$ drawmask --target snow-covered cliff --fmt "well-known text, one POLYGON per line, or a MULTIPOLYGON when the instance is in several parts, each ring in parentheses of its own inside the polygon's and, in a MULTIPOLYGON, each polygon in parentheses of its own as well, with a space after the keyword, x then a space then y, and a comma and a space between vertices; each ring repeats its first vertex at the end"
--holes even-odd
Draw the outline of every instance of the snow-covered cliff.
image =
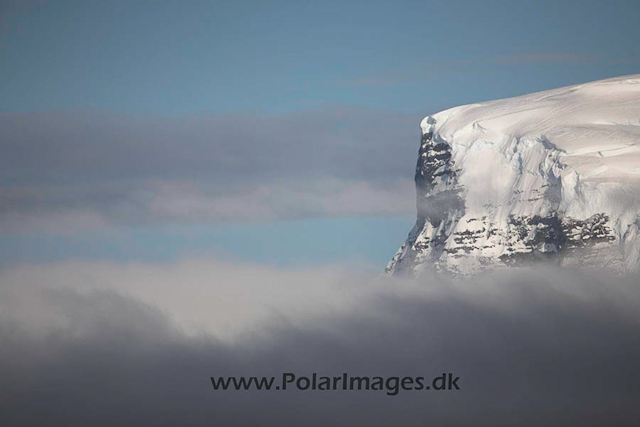
POLYGON ((387 266, 387 272, 417 274, 427 268, 468 276, 484 269, 546 260, 566 265, 584 265, 607 268, 620 272, 640 269, 640 75, 633 75, 536 93, 514 98, 457 107, 426 117, 421 123, 422 137, 415 177, 417 196, 417 220, 406 241, 387 266))

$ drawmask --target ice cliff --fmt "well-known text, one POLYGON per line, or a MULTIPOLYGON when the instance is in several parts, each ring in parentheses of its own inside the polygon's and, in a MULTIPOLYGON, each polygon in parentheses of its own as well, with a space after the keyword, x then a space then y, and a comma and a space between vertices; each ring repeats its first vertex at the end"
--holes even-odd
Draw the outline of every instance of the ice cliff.
POLYGON ((427 268, 462 275, 469 275, 491 268, 547 261, 569 266, 576 265, 606 268, 618 272, 640 269, 640 75, 632 75, 531 94, 513 98, 456 107, 427 117, 421 122, 422 136, 415 176, 417 199, 417 220, 406 241, 387 266, 388 273, 418 275, 427 268))

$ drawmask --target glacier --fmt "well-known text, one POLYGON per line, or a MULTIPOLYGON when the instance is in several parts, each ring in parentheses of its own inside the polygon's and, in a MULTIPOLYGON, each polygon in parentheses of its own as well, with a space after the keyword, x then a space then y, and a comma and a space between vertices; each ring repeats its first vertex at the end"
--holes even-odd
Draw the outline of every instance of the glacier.
POLYGON ((640 74, 582 84, 505 99, 455 107, 424 118, 421 123, 422 136, 415 173, 417 220, 407 239, 386 267, 387 273, 417 276, 427 270, 467 276, 491 269, 551 262, 563 266, 603 268, 618 273, 640 270, 640 74))

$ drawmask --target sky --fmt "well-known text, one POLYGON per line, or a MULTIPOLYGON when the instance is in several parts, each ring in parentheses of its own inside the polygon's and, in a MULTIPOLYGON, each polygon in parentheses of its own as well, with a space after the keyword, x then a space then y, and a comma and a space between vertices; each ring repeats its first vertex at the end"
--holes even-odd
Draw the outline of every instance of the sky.
POLYGON ((316 1, 29 1, 0 0, 0 253, 0 425, 210 425, 292 425, 305 419, 305 425, 522 425, 638 425, 639 292, 637 275, 624 277, 554 268, 511 270, 467 280, 427 275, 418 281, 382 276, 384 268, 416 221, 414 175, 422 117, 450 107, 640 72, 640 2, 632 1, 316 1), (463 392, 443 395, 354 393, 212 393, 209 375, 276 375, 280 372, 417 376, 453 372, 461 376, 463 392))
POLYGON ((177 226, 199 236, 200 248, 266 263, 295 264, 360 258, 381 269, 411 229, 415 208, 411 181, 419 137, 418 123, 423 116, 449 107, 638 72, 640 65, 638 45, 640 9, 636 1, 614 2, 604 9, 601 2, 458 2, 285 2, 281 1, 199 2, 4 1, 0 7, 0 142, 3 146, 0 231, 7 236, 0 249, 12 261, 42 261, 92 255, 116 259, 155 259, 161 244, 165 256, 179 258, 188 248, 172 237, 177 226), (114 237, 125 234, 136 251, 112 251, 114 237), (231 236, 248 234, 259 244, 239 245, 231 236), (350 242, 322 238, 347 232, 350 242), (313 245, 315 257, 295 256, 313 245), (304 241, 298 229, 308 228, 304 241))
POLYGON ((128 113, 171 114, 241 111, 281 113, 336 105, 414 112, 518 94, 636 72, 638 64, 638 7, 636 1, 612 1, 607 8, 597 1, 458 1, 442 2, 336 1, 310 2, 252 1, 195 1, 110 1, 108 6, 98 1, 2 2, 3 67, 1 71, 3 95, 0 106, 3 111, 37 111, 103 109, 128 113))
POLYGON ((638 45, 640 9, 636 1, 614 1, 605 9, 600 2, 516 2, 512 1, 390 2, 190 1, 186 2, 4 1, 0 7, 0 143, 6 155, 2 157, 0 231, 7 236, 0 250, 12 260, 39 261, 87 256, 155 260, 160 242, 166 256, 180 257, 187 248, 173 238, 177 226, 208 239, 208 250, 266 263, 294 264, 360 257, 380 270, 409 232, 415 211, 412 176, 419 137, 418 123, 423 116, 449 107, 637 72, 640 68, 638 45), (115 235, 127 235, 135 251, 110 251, 115 235), (230 237, 248 234, 259 244, 241 246, 230 237), (322 238, 345 231, 351 243, 322 238), (294 256, 313 245, 314 257, 294 256))

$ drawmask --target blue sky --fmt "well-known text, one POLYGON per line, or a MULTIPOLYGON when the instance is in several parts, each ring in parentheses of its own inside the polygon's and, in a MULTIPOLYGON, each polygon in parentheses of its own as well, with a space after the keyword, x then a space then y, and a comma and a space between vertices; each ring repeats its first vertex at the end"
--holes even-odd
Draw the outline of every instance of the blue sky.
POLYGON ((68 109, 105 109, 128 112, 179 113, 206 111, 254 110, 278 112, 331 104, 415 111, 430 107, 513 95, 590 80, 636 72, 640 63, 638 18, 640 7, 636 1, 612 1, 605 7, 601 1, 453 1, 441 2, 339 1, 305 2, 283 1, 135 1, 19 2, 2 7, 3 64, 0 72, 3 94, 0 105, 4 111, 22 111, 68 109))
POLYGON ((381 268, 411 228, 413 195, 409 184, 419 137, 417 125, 421 116, 456 105, 510 96, 640 71, 640 4, 636 1, 450 1, 446 2, 354 1, 341 2, 247 1, 226 2, 116 1, 38 2, 22 1, 0 5, 0 137, 4 152, 0 219, 5 259, 27 262, 86 256, 122 259, 168 259, 195 250, 212 250, 243 259, 271 263, 323 263, 345 258, 362 259, 381 268))

